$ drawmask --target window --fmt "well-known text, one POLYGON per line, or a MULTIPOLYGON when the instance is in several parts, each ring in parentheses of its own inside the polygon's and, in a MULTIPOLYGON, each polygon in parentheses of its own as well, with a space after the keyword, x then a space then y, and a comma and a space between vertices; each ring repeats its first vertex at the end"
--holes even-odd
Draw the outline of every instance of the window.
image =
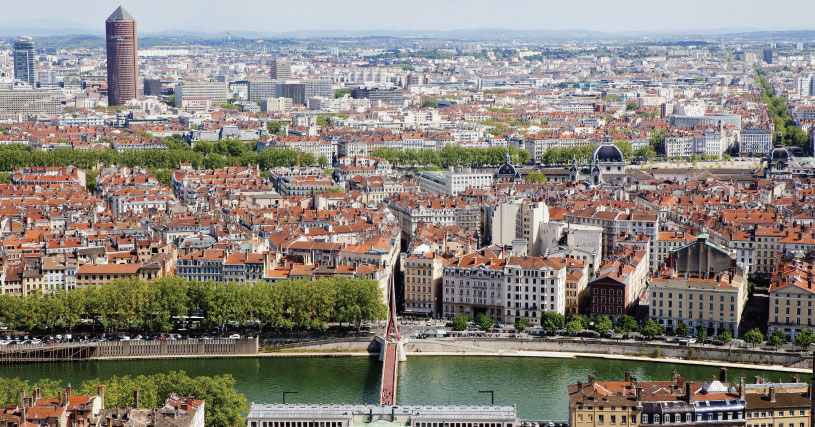
POLYGON ((616 415, 611 415, 610 418, 610 423, 612 424, 616 424, 616 415))
POLYGON ((598 422, 599 424, 603 424, 604 422, 604 415, 598 415, 598 422))
POLYGON ((660 422, 660 416, 658 414, 654 414, 653 417, 653 423, 655 424, 659 424, 660 422))
MULTIPOLYGON (((642 417, 642 423, 644 424, 648 424, 649 420, 649 418, 647 414, 643 414, 642 417)), ((636 422, 635 421, 634 417, 632 417, 632 423, 636 422)))

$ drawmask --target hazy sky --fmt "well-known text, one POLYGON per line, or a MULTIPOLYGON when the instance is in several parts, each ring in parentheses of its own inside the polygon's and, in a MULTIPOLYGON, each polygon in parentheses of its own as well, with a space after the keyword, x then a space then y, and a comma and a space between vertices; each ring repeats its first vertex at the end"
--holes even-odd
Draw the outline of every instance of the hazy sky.
MULTIPOLYGON (((535 29, 582 29, 614 32, 634 30, 650 31, 747 28, 768 30, 789 29, 815 29, 815 0, 809 0, 658 0, 284 0, 121 0, 121 4, 137 19, 141 33, 171 30, 190 30, 207 32, 242 31, 345 30, 394 29, 438 30, 488 28, 535 29)), ((104 31, 103 21, 119 4, 119 0, 0 0, 0 24, 10 27, 76 27, 104 31)))

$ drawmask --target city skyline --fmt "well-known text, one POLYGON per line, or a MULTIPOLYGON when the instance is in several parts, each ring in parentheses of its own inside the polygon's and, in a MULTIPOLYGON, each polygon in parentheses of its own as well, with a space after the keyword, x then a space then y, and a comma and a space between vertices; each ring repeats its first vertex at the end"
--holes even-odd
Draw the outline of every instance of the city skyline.
MULTIPOLYGON (((766 6, 756 0, 740 2, 728 1, 710 3, 699 0, 692 0, 677 9, 662 1, 623 0, 611 3, 592 0, 565 3, 524 0, 513 2, 510 7, 506 2, 489 0, 418 0, 413 8, 398 8, 400 20, 392 20, 393 6, 366 0, 353 0, 341 4, 324 0, 309 0, 305 9, 303 3, 281 4, 252 1, 245 3, 245 8, 232 8, 222 2, 203 0, 200 8, 190 9, 181 4, 170 4, 149 0, 144 2, 122 1, 121 5, 140 18, 140 27, 144 34, 169 32, 221 33, 226 31, 269 34, 311 31, 329 32, 362 31, 442 31, 482 29, 585 31, 608 33, 709 33, 755 31, 806 30, 812 28, 806 13, 780 14, 761 14, 754 12, 766 6), (301 14, 304 9, 324 13, 301 14), (277 15, 286 15, 286 20, 275 20, 277 15), (363 22, 358 19, 362 12, 366 18, 363 22), (246 8, 250 8, 255 12, 246 15, 246 8)), ((66 4, 45 0, 36 0, 25 5, 11 4, 3 6, 8 16, 18 16, 13 19, 0 20, 0 26, 10 31, 17 29, 47 29, 56 33, 68 28, 83 33, 97 33, 104 30, 98 23, 106 17, 106 11, 120 4, 96 0, 85 1, 82 9, 93 13, 78 13, 77 9, 66 4), (32 7, 41 11, 37 19, 27 19, 23 10, 32 7)), ((813 5, 803 0, 782 0, 774 4, 778 9, 805 11, 813 5)))

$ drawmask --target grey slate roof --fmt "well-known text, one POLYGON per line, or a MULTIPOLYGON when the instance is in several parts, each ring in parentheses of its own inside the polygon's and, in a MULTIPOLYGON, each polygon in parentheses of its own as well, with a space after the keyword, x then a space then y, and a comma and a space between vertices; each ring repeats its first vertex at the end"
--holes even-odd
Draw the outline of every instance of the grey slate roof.
POLYGON ((135 20, 133 16, 128 12, 120 5, 107 19, 107 21, 131 21, 135 20))

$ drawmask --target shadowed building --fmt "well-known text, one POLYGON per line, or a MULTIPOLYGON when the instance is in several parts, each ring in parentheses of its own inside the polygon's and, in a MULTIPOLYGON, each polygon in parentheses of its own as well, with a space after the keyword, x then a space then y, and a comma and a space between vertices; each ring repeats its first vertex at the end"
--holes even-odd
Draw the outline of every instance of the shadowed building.
POLYGON ((137 80, 138 69, 137 60, 137 29, 135 19, 120 5, 106 20, 107 81, 108 91, 108 105, 123 105, 126 101, 137 98, 138 85, 137 80))

